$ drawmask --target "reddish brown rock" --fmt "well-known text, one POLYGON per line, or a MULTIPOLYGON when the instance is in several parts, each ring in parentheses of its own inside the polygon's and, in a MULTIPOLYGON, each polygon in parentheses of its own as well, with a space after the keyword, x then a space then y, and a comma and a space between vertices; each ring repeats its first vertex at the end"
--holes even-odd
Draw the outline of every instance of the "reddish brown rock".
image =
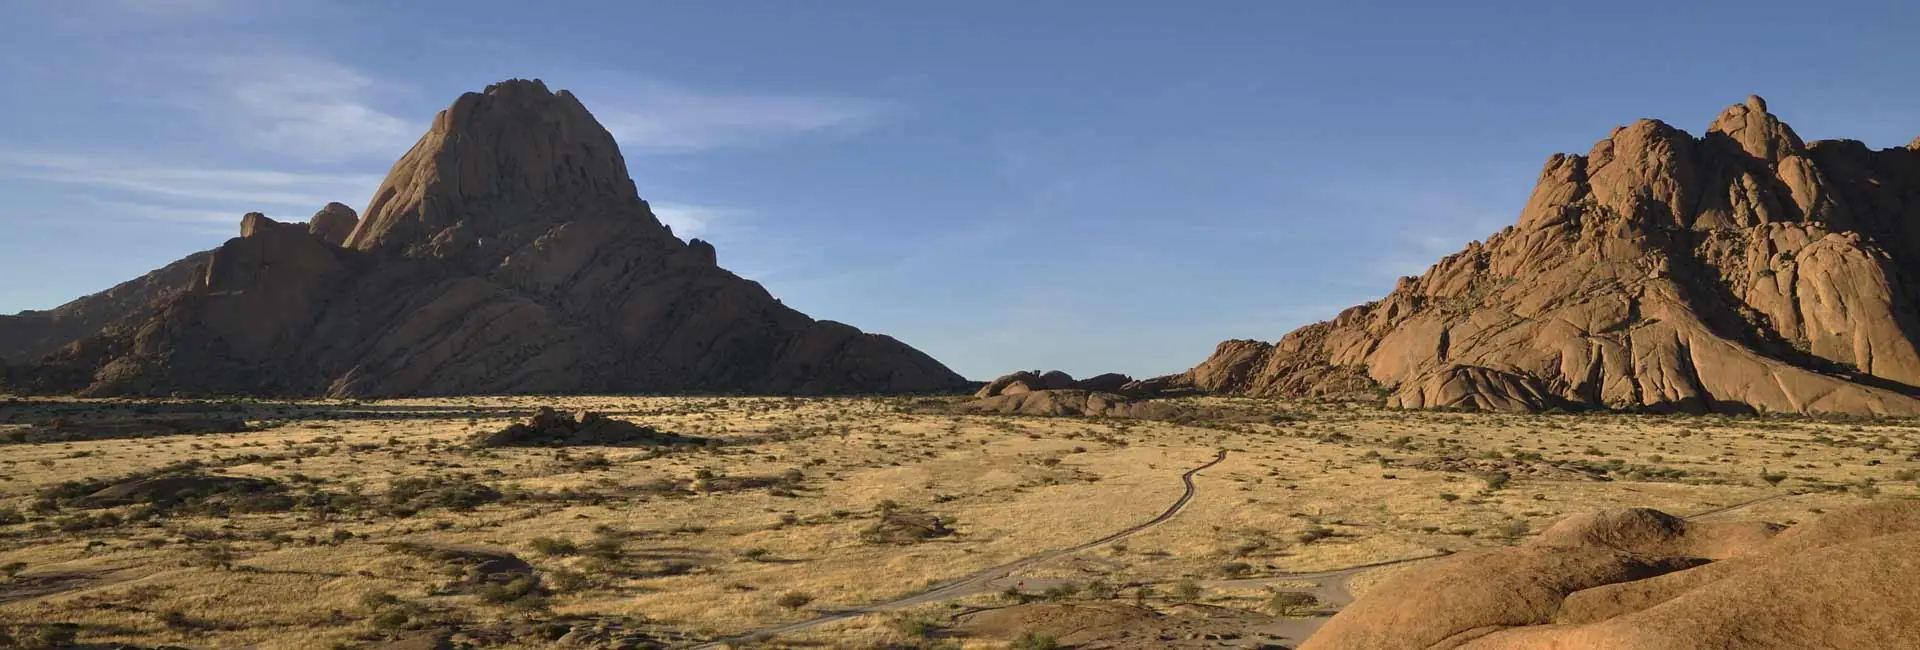
POLYGON ((1420 277, 1404 278, 1387 297, 1286 335, 1276 346, 1248 340, 1224 342, 1212 357, 1186 373, 1140 382, 1139 390, 1297 397, 1351 397, 1382 393, 1393 407, 1511 410, 1590 408, 1742 412, 1920 414, 1920 288, 1908 271, 1920 262, 1920 152, 1911 147, 1873 151, 1852 140, 1805 143, 1757 97, 1727 109, 1700 139, 1653 119, 1618 128, 1586 154, 1550 157, 1517 224, 1441 260, 1420 277))
POLYGON ((759 285, 717 267, 711 245, 683 243, 662 226, 636 192, 614 139, 571 93, 551 93, 541 82, 514 80, 465 95, 436 117, 429 132, 394 167, 341 247, 333 241, 352 213, 329 207, 304 228, 249 214, 242 235, 212 253, 204 274, 190 289, 27 368, 9 369, 14 382, 35 390, 103 395, 191 393, 363 396, 586 392, 894 393, 958 389, 965 380, 905 343, 829 321, 816 321, 783 305, 759 285))
POLYGON ((1177 420, 1211 414, 1197 411, 1177 405, 1165 400, 1135 400, 1117 394, 1075 389, 1046 389, 1046 390, 1011 392, 963 403, 955 407, 955 412, 1042 416, 1109 417, 1164 420, 1177 420))
POLYGON ((1920 646, 1920 620, 1910 615, 1910 587, 1920 576, 1920 502, 1890 500, 1830 514, 1779 533, 1762 524, 1698 524, 1649 510, 1612 511, 1571 517, 1523 546, 1458 554, 1390 578, 1329 621, 1301 650, 1383 649, 1459 650, 1590 649, 1594 650, 1848 648, 1896 649, 1920 646))
POLYGON ((1059 390, 1072 390, 1109 393, 1126 392, 1126 387, 1134 382, 1130 377, 1117 373, 1106 373, 1083 380, 1077 380, 1067 373, 1057 370, 1041 372, 1043 371, 1017 371, 989 382, 975 393, 975 397, 983 399, 1003 395, 1013 395, 1036 391, 1059 390))
POLYGON ((309 232, 327 243, 338 246, 343 245, 358 225, 359 217, 352 208, 340 203, 329 203, 316 213, 308 223, 309 232))

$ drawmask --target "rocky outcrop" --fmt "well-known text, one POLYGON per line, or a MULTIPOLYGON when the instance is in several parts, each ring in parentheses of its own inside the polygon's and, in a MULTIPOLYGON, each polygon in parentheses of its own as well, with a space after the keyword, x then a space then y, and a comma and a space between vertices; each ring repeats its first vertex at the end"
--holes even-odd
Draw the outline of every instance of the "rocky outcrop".
POLYGON ((1393 407, 1507 409, 1594 408, 1734 412, 1920 414, 1920 286, 1909 270, 1920 260, 1920 145, 1874 151, 1855 141, 1804 142, 1757 97, 1727 109, 1699 138, 1652 119, 1617 128, 1586 155, 1552 155, 1516 225, 1441 260, 1421 276, 1405 278, 1385 297, 1289 334, 1276 344, 1231 340, 1187 373, 1141 381, 1141 390, 1297 397, 1383 396, 1393 407))
POLYGON ((1695 523, 1643 508, 1570 517, 1519 547, 1463 552, 1389 578, 1331 619, 1300 650, 1427 650, 1592 649, 1596 650, 1826 648, 1907 648, 1920 646, 1920 620, 1910 615, 1910 586, 1920 578, 1920 558, 1911 552, 1920 542, 1920 501, 1885 501, 1829 514, 1784 530, 1758 523, 1695 523))
POLYGON ((193 254, 140 277, 120 284, 101 292, 77 299, 50 310, 21 312, 14 315, 0 315, 0 360, 15 364, 34 361, 56 352, 74 341, 100 332, 116 322, 142 319, 152 314, 156 303, 187 289, 203 272, 212 252, 207 251, 193 254))
POLYGON ((698 440, 684 438, 643 425, 607 417, 598 413, 586 411, 565 414, 548 407, 541 407, 523 422, 516 422, 498 431, 475 434, 469 441, 475 447, 538 446, 616 446, 690 443, 698 440))
POLYGON ((1034 391, 1055 390, 1074 390, 1112 393, 1122 391, 1134 381, 1128 376, 1117 373, 1106 373, 1078 381, 1066 372, 1056 370, 1042 371, 1015 371, 989 382, 975 393, 975 397, 981 399, 1005 395, 1015 395, 1034 391))
POLYGON ((329 203, 316 213, 308 223, 308 229, 311 234, 332 245, 341 246, 357 227, 359 220, 357 213, 350 207, 340 203, 329 203))
POLYGON ((590 392, 896 393, 956 389, 965 380, 927 356, 893 339, 829 321, 817 321, 785 306, 758 285, 717 267, 711 245, 690 245, 671 235, 638 196, 614 140, 571 93, 552 93, 539 81, 514 80, 463 96, 435 118, 430 130, 397 164, 344 238, 352 211, 329 206, 304 228, 249 214, 239 236, 209 254, 204 272, 187 291, 28 367, 9 369, 14 383, 28 390, 107 395, 189 393, 361 396, 590 392))
POLYGON ((1176 403, 1171 400, 1134 400, 1118 394, 1075 389, 1048 389, 1004 394, 956 404, 951 411, 956 413, 1070 417, 1108 417, 1176 421, 1222 418, 1218 410, 1194 408, 1176 403))
MULTIPOLYGON (((202 278, 213 251, 202 251, 191 255, 138 278, 47 311, 29 311, 10 316, 0 315, 0 359, 17 363, 34 361, 52 354, 74 341, 97 334, 116 323, 141 321, 152 314, 158 303, 182 293, 202 278)), ((357 224, 359 218, 351 208, 339 203, 328 203, 304 226, 308 232, 333 245, 341 245, 357 224)), ((243 237, 249 229, 273 221, 255 212, 242 218, 243 237)))

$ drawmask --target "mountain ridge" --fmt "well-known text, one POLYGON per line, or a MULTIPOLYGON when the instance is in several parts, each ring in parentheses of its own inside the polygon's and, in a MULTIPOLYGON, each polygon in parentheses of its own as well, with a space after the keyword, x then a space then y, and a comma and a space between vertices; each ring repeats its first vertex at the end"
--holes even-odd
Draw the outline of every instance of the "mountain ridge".
POLYGON ((1920 143, 1875 151, 1852 139, 1805 143, 1756 96, 1723 110, 1700 138, 1650 118, 1617 128, 1587 153, 1550 156, 1517 223, 1438 261, 1421 276, 1403 278, 1387 296, 1291 332, 1277 342, 1227 341, 1193 370, 1143 382, 1150 390, 1295 397, 1351 396, 1380 392, 1392 406, 1537 411, 1556 407, 1741 412, 1920 414, 1920 317, 1909 269, 1920 257, 1920 143))

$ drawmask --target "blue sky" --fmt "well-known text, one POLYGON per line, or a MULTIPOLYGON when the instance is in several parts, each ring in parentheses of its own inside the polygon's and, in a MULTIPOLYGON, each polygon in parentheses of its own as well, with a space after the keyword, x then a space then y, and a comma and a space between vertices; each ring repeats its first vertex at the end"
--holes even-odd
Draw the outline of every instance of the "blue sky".
POLYGON ((1900 146, 1920 133, 1916 3, 1485 3, 1087 2, 430 2, 255 0, 0 0, 0 312, 52 307, 225 241, 248 210, 300 221, 330 199, 362 208, 388 167, 458 93, 516 76, 574 90, 620 140, 638 187, 679 234, 715 241, 722 263, 807 313, 898 336, 974 379, 1026 367, 1151 375, 1184 370, 1226 338, 1268 339, 1384 293, 1396 279, 1512 222, 1548 154, 1586 150, 1612 127, 1648 115, 1698 134, 1721 108, 1758 92, 1806 138, 1854 137, 1876 147, 1900 146))

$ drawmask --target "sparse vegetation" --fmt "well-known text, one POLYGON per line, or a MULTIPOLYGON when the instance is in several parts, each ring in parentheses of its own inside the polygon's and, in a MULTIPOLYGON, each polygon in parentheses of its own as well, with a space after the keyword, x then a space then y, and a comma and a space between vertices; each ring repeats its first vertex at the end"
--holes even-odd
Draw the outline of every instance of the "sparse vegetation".
MULTIPOLYGON (((949 647, 942 607, 1120 600, 1155 608, 1185 601, 1296 617, 1318 611, 1297 586, 1213 587, 1211 582, 1374 563, 1424 552, 1512 544, 1538 526, 1600 503, 1639 503, 1647 481, 1659 481, 1668 512, 1701 512, 1780 494, 1783 498, 1731 516, 1790 519, 1860 501, 1919 496, 1920 438, 1896 421, 1855 433, 1845 424, 1755 418, 1705 419, 1595 414, 1406 413, 1336 405, 1289 406, 1277 421, 1250 400, 1243 420, 1173 424, 1106 419, 936 416, 893 408, 912 399, 570 398, 564 413, 590 408, 685 434, 700 445, 473 447, 467 437, 517 419, 534 397, 325 404, 249 404, 247 432, 10 446, 0 465, 1 586, 50 595, 0 603, 0 627, 29 644, 46 621, 74 621, 78 633, 127 625, 217 648, 263 630, 312 625, 318 647, 351 647, 450 625, 540 646, 584 625, 639 630, 665 638, 715 639, 925 590, 990 566, 1086 542, 1145 521, 1179 496, 1178 475, 1229 447, 1229 460, 1196 476, 1196 498, 1177 517, 1141 532, 1016 572, 1014 583, 909 611, 852 620, 902 648, 949 647), (206 483, 210 488, 105 502, 90 498, 110 486, 160 477, 224 477, 258 482, 206 483), (84 568, 136 560, 165 569, 131 586, 84 568), (243 619, 204 604, 209 585, 250 604, 243 619), (647 614, 628 622, 597 612, 591 624, 571 619, 610 601, 647 614), (85 588, 87 605, 63 595, 85 588)), ((809 631, 781 637, 833 648, 845 632, 809 631)))

